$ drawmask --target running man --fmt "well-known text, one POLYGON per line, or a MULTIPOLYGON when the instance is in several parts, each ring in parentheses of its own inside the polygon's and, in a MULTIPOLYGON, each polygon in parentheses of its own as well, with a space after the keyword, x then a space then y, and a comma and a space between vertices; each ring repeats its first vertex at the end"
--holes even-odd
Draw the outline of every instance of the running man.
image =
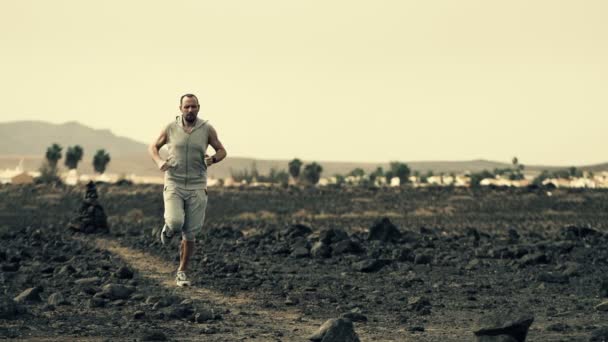
POLYGON ((200 106, 197 97, 192 94, 185 94, 180 99, 180 110, 182 114, 164 128, 156 140, 149 146, 148 151, 158 168, 165 173, 163 194, 164 202, 164 224, 160 236, 162 244, 167 244, 174 234, 181 232, 180 261, 176 276, 176 285, 190 287, 191 283, 187 276, 188 263, 194 252, 195 234, 202 232, 207 202, 207 168, 225 158, 227 154, 225 149, 219 139, 216 131, 207 121, 198 118, 200 106), (159 149, 167 143, 169 150, 169 157, 164 161, 159 154, 159 149), (216 155, 210 156, 206 155, 207 145, 213 146, 216 155))

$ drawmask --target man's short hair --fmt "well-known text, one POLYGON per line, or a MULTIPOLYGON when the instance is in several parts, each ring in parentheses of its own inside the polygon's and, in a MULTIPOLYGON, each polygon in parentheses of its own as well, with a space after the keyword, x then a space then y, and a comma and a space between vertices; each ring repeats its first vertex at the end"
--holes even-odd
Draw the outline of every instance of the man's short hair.
POLYGON ((191 94, 185 94, 181 96, 180 101, 180 108, 183 102, 183 100, 185 97, 192 98, 196 99, 197 105, 199 105, 199 101, 197 97, 195 96, 197 95, 191 94))

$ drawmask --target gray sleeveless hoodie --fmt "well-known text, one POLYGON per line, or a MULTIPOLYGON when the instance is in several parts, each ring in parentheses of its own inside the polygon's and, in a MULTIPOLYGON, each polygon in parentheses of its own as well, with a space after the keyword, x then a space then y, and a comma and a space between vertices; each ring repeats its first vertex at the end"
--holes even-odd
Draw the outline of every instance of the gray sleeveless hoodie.
POLYGON ((175 165, 165 172, 165 186, 173 186, 188 190, 198 190, 206 188, 207 180, 207 168, 204 161, 204 157, 208 144, 210 125, 205 119, 205 121, 198 118, 190 134, 186 133, 183 128, 182 115, 176 117, 175 121, 166 126, 167 143, 169 150, 169 158, 172 158, 175 165))

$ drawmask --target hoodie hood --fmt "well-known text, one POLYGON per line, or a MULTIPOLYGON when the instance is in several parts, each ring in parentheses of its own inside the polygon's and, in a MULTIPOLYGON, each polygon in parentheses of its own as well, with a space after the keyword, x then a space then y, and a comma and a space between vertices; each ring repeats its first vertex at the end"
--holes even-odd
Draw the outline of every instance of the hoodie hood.
MULTIPOLYGON (((209 121, 207 120, 203 120, 197 117, 196 121, 192 130, 194 131, 195 130, 201 127, 207 123, 209 121)), ((181 127, 184 127, 182 117, 182 115, 178 115, 177 117, 176 115, 176 124, 181 127)))

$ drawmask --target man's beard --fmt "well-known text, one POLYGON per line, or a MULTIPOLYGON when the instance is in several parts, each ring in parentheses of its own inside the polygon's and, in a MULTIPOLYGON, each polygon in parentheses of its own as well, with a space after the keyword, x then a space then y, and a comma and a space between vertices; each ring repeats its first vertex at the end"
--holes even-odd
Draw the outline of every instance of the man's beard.
POLYGON ((196 114, 186 114, 185 113, 184 118, 187 122, 191 123, 195 122, 196 118, 196 114))

